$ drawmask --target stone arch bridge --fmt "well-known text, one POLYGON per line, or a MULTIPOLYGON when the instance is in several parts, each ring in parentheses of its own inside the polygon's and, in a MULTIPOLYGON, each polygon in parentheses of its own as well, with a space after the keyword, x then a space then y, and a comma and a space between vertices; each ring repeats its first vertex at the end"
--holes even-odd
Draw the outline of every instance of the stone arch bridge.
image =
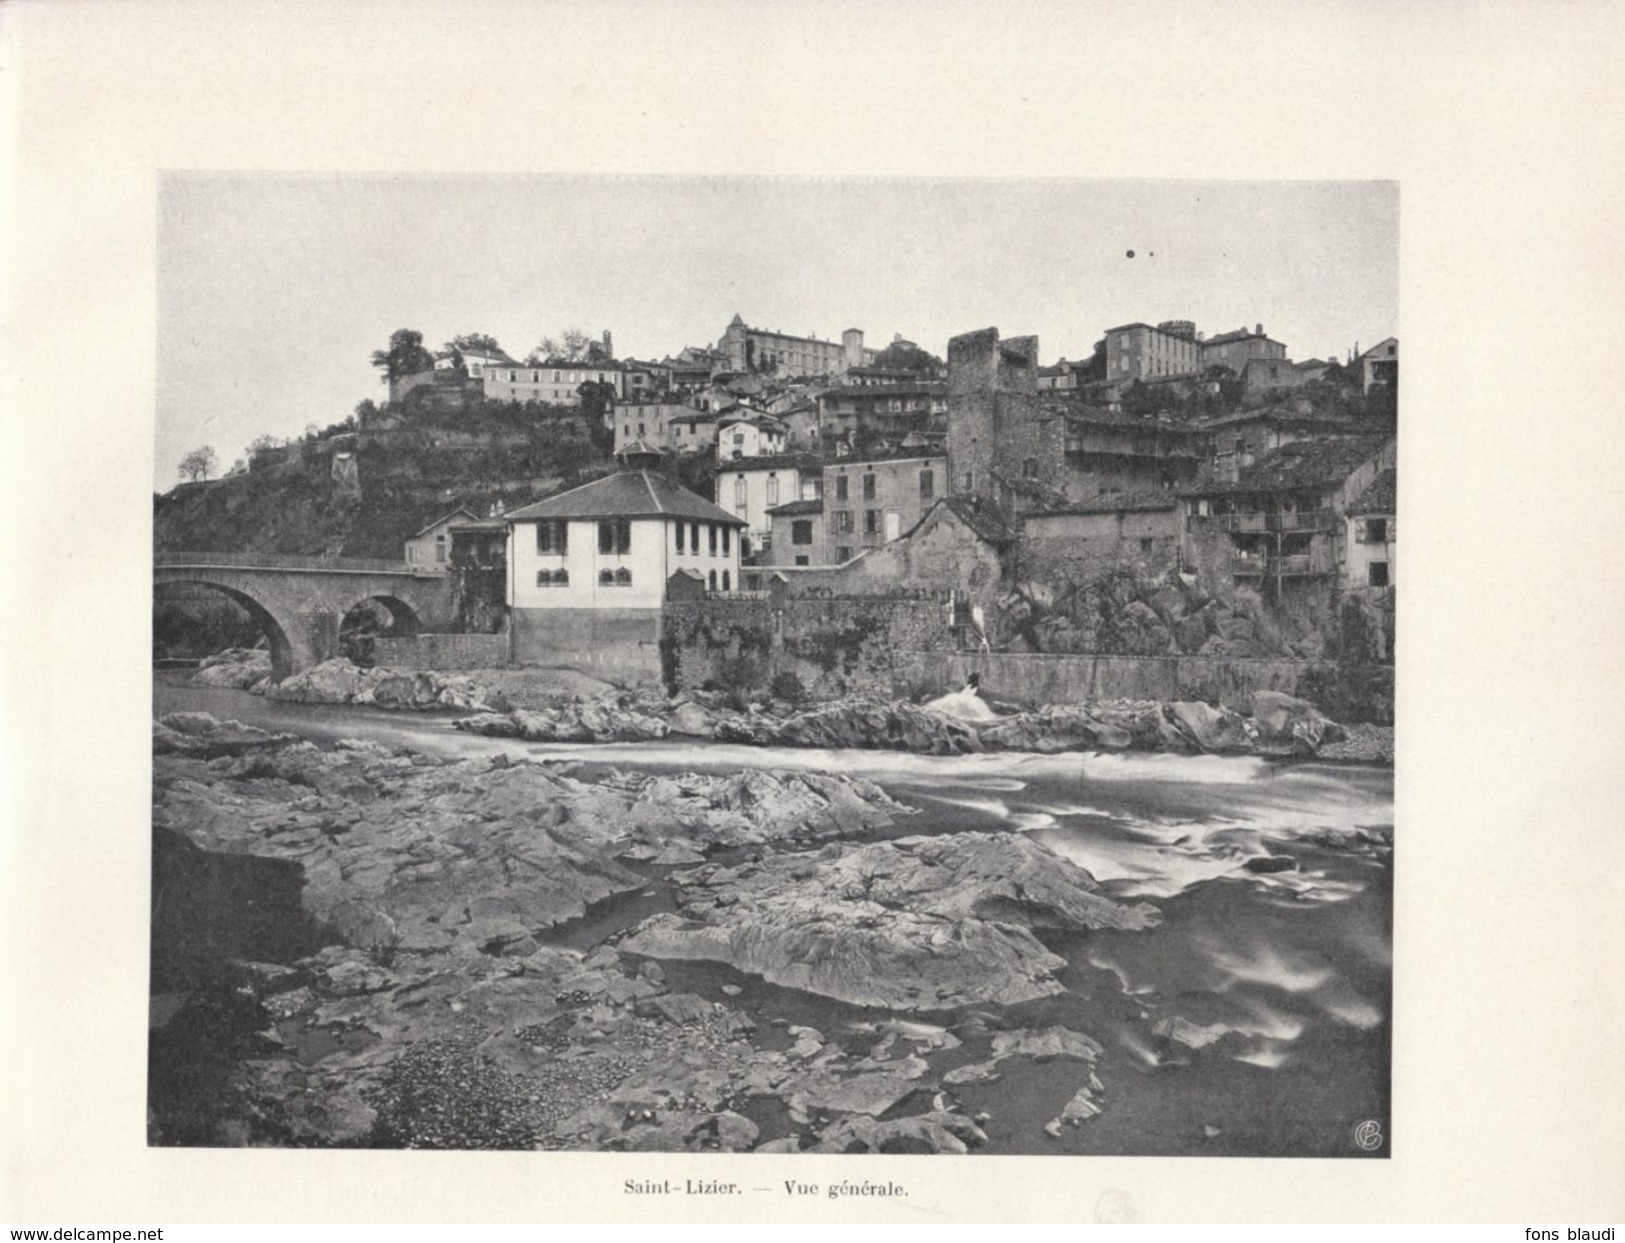
POLYGON ((397 633, 409 635, 449 624, 453 617, 450 575, 391 561, 205 552, 163 552, 154 556, 154 596, 162 595, 166 588, 204 586, 238 602, 263 627, 270 645, 274 678, 279 679, 338 654, 340 623, 348 611, 366 602, 379 602, 391 613, 397 633))

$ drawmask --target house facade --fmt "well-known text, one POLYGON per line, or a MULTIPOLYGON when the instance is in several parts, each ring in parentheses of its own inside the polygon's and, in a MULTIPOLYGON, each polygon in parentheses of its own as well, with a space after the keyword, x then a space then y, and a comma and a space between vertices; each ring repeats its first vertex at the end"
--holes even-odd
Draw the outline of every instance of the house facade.
POLYGON ((825 547, 832 563, 843 563, 863 551, 896 539, 919 523, 925 512, 948 491, 947 460, 944 456, 916 454, 867 459, 840 459, 824 464, 822 493, 825 523, 825 547))
POLYGON ((768 511, 770 541, 760 550, 758 565, 806 567, 828 565, 830 560, 825 539, 824 506, 822 499, 804 499, 787 502, 768 511))
POLYGON ((787 447, 788 431, 783 421, 741 405, 716 417, 716 452, 718 462, 724 464, 735 459, 774 456, 784 453, 787 447))
POLYGON ((617 455, 625 453, 634 443, 645 443, 665 453, 683 454, 710 450, 715 445, 716 429, 715 417, 683 403, 655 399, 647 401, 628 400, 617 405, 613 413, 615 438, 614 451, 617 455))
POLYGON ((617 400, 624 396, 624 371, 618 364, 603 362, 551 362, 547 364, 498 366, 486 369, 483 376, 484 395, 488 400, 525 402, 532 401, 563 405, 580 404, 579 386, 588 382, 610 384, 617 400))
POLYGON ((1250 332, 1244 328, 1202 340, 1200 359, 1202 369, 1217 365, 1225 366, 1237 375, 1243 375, 1249 362, 1254 360, 1283 361, 1287 358, 1287 346, 1268 337, 1261 323, 1250 332))
POLYGON ((822 491, 822 460, 814 455, 783 454, 766 457, 737 459, 729 462, 715 476, 716 504, 745 522, 750 554, 757 558, 773 544, 772 523, 768 511, 791 501, 820 499, 822 491))
POLYGON ((727 593, 740 589, 740 534, 743 522, 650 469, 657 455, 627 454, 625 470, 508 513, 508 593, 512 659, 518 664, 565 666, 623 679, 631 676, 659 678, 659 644, 661 610, 673 590, 727 593))
POLYGON ((1202 346, 1191 321, 1165 321, 1155 326, 1141 322, 1120 325, 1105 331, 1107 380, 1123 384, 1155 377, 1196 373, 1203 368, 1202 346))
POLYGON ((404 558, 408 566, 421 570, 446 571, 451 559, 451 528, 460 523, 471 523, 477 521, 477 515, 465 507, 460 507, 428 523, 404 543, 404 558))
POLYGON ((1211 475, 1217 482, 1232 483, 1239 479, 1241 472, 1272 451, 1299 440, 1337 436, 1369 434, 1370 428, 1360 421, 1316 414, 1287 407, 1276 407, 1226 415, 1202 424, 1200 429, 1208 438, 1211 448, 1211 475))
POLYGON ((1347 518, 1351 506, 1382 473, 1395 467, 1395 441, 1390 435, 1305 439, 1277 448, 1240 472, 1234 483, 1213 481, 1193 486, 1182 494, 1186 508, 1187 559, 1227 571, 1240 581, 1253 583, 1279 597, 1291 589, 1307 586, 1338 587, 1346 580, 1347 518))
POLYGON ((1378 473, 1372 483, 1346 509, 1346 526, 1347 541, 1343 571, 1343 590, 1369 589, 1391 593, 1395 585, 1396 563, 1397 477, 1396 470, 1388 469, 1378 473))
POLYGON ((1398 376, 1398 343, 1396 338, 1391 337, 1359 355, 1358 363, 1363 393, 1368 393, 1379 384, 1396 385, 1398 376))
POLYGON ((1097 410, 1082 410, 1065 414, 1065 478, 1061 489, 1068 501, 1083 501, 1106 494, 1168 491, 1195 480, 1202 462, 1204 438, 1196 431, 1171 421, 1136 417, 1097 410))

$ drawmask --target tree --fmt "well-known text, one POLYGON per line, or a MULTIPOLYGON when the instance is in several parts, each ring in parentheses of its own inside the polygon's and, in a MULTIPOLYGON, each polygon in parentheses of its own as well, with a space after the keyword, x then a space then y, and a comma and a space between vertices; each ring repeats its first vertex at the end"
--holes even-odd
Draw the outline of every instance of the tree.
POLYGON ((544 336, 526 360, 529 365, 537 365, 549 362, 580 362, 602 354, 602 346, 576 326, 564 330, 558 337, 544 336))
POLYGON ((275 437, 268 434, 262 434, 249 443, 247 447, 247 456, 251 459, 262 454, 282 447, 282 441, 275 437))
POLYGON ((459 353, 470 351, 486 352, 501 355, 503 351, 494 337, 480 332, 455 336, 446 346, 447 351, 459 353))
POLYGON ((386 383, 427 370, 432 370, 434 366, 434 356, 422 346, 422 333, 401 328, 392 334, 388 350, 373 352, 371 363, 383 371, 382 382, 386 383))
POLYGON ((178 470, 180 477, 194 483, 207 479, 217 466, 217 457, 214 449, 209 446, 203 446, 188 453, 181 459, 178 470))
POLYGON ((612 408, 615 390, 613 385, 606 382, 586 381, 577 388, 581 409, 588 417, 601 420, 603 415, 612 408))
POLYGON ((943 361, 911 342, 899 341, 891 344, 877 353, 874 366, 890 370, 903 370, 931 376, 940 374, 944 368, 943 361))

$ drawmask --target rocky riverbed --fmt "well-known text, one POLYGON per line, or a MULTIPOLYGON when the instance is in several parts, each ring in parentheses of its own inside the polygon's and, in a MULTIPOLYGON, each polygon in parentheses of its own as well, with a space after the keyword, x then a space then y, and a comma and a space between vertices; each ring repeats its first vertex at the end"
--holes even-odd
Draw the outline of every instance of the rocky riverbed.
MULTIPOLYGON (((214 1055, 233 1049, 220 1090, 202 1112, 154 1107, 155 1142, 389 1146, 963 1152, 985 1141, 980 1121, 955 1098, 955 1081, 987 1082, 1008 1059, 1060 1060, 1056 1125, 1077 1125, 1102 1107, 1095 1040, 1062 1027, 1029 1032, 982 1013, 1059 992, 1060 959, 1037 938, 1042 930, 1151 929, 1155 908, 1104 898, 1087 872, 1019 833, 907 836, 910 811, 868 780, 806 772, 651 775, 608 770, 587 781, 568 764, 446 759, 361 741, 330 749, 197 713, 176 713, 154 723, 156 906, 178 898, 162 881, 176 851, 218 860, 257 859, 289 867, 297 906, 280 917, 306 925, 312 951, 279 963, 193 949, 188 986, 155 1001, 155 1057, 208 1033, 214 1055), (901 1019, 836 1033, 671 986, 670 963, 703 958, 802 993, 895 1012, 901 1019), (676 886, 677 903, 587 947, 558 936, 604 904, 646 895, 661 876, 676 886), (905 1016, 947 1011, 962 1018, 953 1028, 905 1016)), ((155 961, 175 965, 174 949, 155 934, 155 961)))

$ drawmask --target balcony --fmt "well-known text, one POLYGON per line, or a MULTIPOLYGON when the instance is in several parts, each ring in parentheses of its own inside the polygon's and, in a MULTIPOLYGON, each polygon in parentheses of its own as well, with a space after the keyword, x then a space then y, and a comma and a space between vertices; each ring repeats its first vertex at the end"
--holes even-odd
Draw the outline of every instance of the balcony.
POLYGON ((1327 559, 1311 553, 1293 554, 1282 556, 1262 556, 1237 553, 1231 559, 1231 572, 1235 577, 1284 578, 1317 576, 1335 573, 1335 568, 1328 563, 1327 559))
POLYGON ((1335 530, 1336 514, 1330 509, 1272 513, 1235 513, 1214 515, 1212 520, 1216 529, 1235 534, 1318 532, 1335 530))

